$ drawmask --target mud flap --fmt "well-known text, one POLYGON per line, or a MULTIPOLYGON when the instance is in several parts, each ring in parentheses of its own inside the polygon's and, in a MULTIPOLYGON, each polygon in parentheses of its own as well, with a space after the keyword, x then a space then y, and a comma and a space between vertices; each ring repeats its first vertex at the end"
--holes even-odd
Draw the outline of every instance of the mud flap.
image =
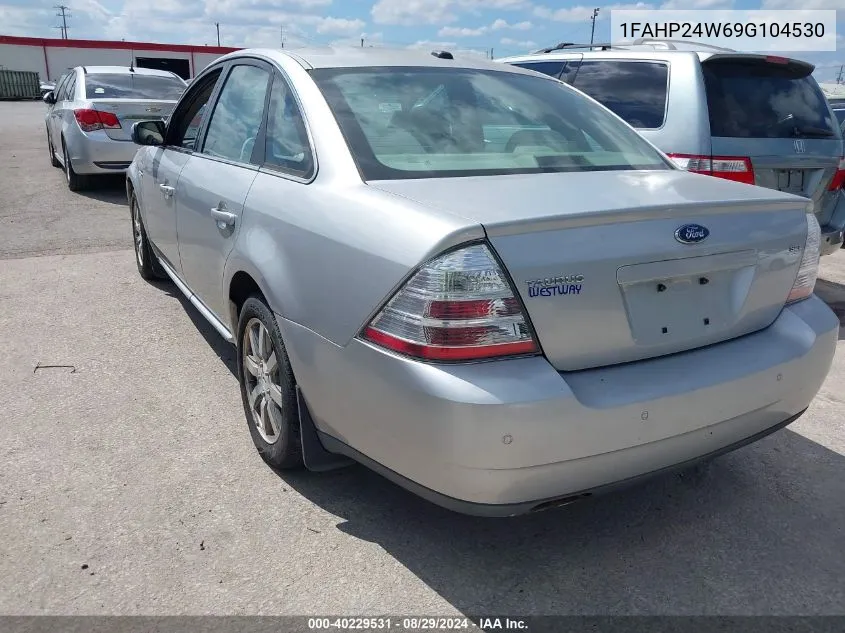
POLYGON ((300 388, 297 384, 296 391, 300 424, 300 434, 304 465, 309 471, 322 472, 337 469, 353 465, 354 461, 348 457, 327 451, 321 442, 300 388))

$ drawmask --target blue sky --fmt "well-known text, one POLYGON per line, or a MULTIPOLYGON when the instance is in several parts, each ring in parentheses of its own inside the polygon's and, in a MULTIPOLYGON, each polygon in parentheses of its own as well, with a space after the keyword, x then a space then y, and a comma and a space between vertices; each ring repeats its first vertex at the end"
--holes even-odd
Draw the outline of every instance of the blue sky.
MULTIPOLYGON (((596 25, 596 41, 607 41, 610 36, 609 18, 612 8, 737 9, 796 9, 794 0, 644 0, 640 2, 586 5, 574 0, 153 0, 63 0, 70 8, 69 35, 76 38, 137 40, 169 43, 216 44, 215 22, 220 22, 221 44, 232 46, 279 46, 283 36, 287 47, 318 45, 359 46, 362 36, 366 45, 399 47, 440 48, 483 55, 492 50, 495 57, 518 54, 561 41, 590 41, 590 15, 594 6, 601 9, 596 25)), ((0 34, 58 37, 55 1, 0 0, 0 34)), ((845 64, 845 0, 803 0, 800 9, 837 9, 837 52, 791 54, 817 64, 816 78, 822 81, 834 81, 840 64, 845 64)))

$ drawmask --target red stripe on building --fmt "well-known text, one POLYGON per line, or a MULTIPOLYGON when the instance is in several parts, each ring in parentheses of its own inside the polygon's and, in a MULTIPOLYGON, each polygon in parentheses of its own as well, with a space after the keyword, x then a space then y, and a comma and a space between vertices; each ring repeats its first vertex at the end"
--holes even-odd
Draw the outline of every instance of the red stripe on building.
POLYGON ((205 53, 221 55, 240 50, 239 48, 210 46, 201 46, 177 44, 167 44, 136 42, 74 39, 41 38, 10 36, 0 35, 0 44, 57 48, 110 49, 116 49, 136 51, 152 51, 198 53, 205 53))

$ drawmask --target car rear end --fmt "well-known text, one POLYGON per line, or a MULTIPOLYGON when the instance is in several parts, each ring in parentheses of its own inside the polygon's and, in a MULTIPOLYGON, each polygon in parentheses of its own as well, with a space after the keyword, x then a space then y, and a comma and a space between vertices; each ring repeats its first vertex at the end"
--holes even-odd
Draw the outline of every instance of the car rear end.
MULTIPOLYGON (((345 133, 359 125, 351 147, 369 191, 361 195, 370 209, 407 204, 412 218, 425 208, 466 220, 464 241, 429 255, 400 279, 371 274, 366 290, 382 284, 385 298, 373 313, 363 314, 360 332, 341 345, 287 320, 283 330, 295 373, 327 448, 353 456, 439 504, 474 514, 507 516, 583 498, 605 487, 735 448, 786 425, 806 409, 830 369, 838 333, 837 317, 813 293, 818 268, 820 231, 808 201, 798 196, 685 173, 671 165, 626 126, 561 84, 532 76, 530 82, 487 75, 476 82, 477 94, 445 73, 392 81, 341 71, 319 80, 345 133), (471 125, 456 132, 467 142, 457 154, 437 149, 440 134, 418 154, 412 149, 433 118, 419 116, 420 128, 407 119, 394 132, 368 118, 390 94, 419 94, 441 84, 465 103, 500 104, 481 115, 483 139, 474 139, 471 125), (490 149, 489 136, 507 127, 526 140, 510 149, 490 149), (558 145, 542 136, 541 126, 572 135, 558 145), (591 141, 578 145, 579 133, 591 141)), ((418 247, 423 237, 409 227, 406 233, 380 234, 366 262, 418 247)), ((410 98, 402 111, 426 107, 410 98)))
POLYGON ((186 86, 182 79, 170 73, 161 72, 153 74, 147 71, 102 68, 84 72, 84 89, 79 100, 73 104, 74 123, 68 143, 74 168, 80 174, 120 173, 126 170, 134 157, 138 147, 131 139, 131 128, 136 121, 158 118, 165 120, 172 111, 186 86))
POLYGON ((845 226, 845 148, 837 120, 812 74, 813 66, 805 62, 782 57, 734 53, 700 54, 704 94, 708 111, 710 152, 703 155, 689 155, 666 148, 679 165, 687 169, 798 195, 812 200, 822 233, 822 255, 835 251, 842 244, 842 231, 845 226))

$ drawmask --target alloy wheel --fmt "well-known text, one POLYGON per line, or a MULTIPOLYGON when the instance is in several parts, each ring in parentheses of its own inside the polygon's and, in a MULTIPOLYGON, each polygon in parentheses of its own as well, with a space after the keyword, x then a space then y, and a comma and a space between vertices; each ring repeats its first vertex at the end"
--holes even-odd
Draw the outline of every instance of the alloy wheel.
POLYGON ((133 227, 133 234, 136 258, 138 262, 139 266, 143 267, 144 263, 144 246, 143 235, 140 218, 138 211, 137 204, 133 196, 131 211, 133 227))
POLYGON ((272 445, 278 441, 282 426, 283 399, 277 355, 270 334, 264 324, 258 318, 251 318, 244 330, 242 346, 243 352, 242 364, 246 392, 253 423, 264 441, 272 445))

